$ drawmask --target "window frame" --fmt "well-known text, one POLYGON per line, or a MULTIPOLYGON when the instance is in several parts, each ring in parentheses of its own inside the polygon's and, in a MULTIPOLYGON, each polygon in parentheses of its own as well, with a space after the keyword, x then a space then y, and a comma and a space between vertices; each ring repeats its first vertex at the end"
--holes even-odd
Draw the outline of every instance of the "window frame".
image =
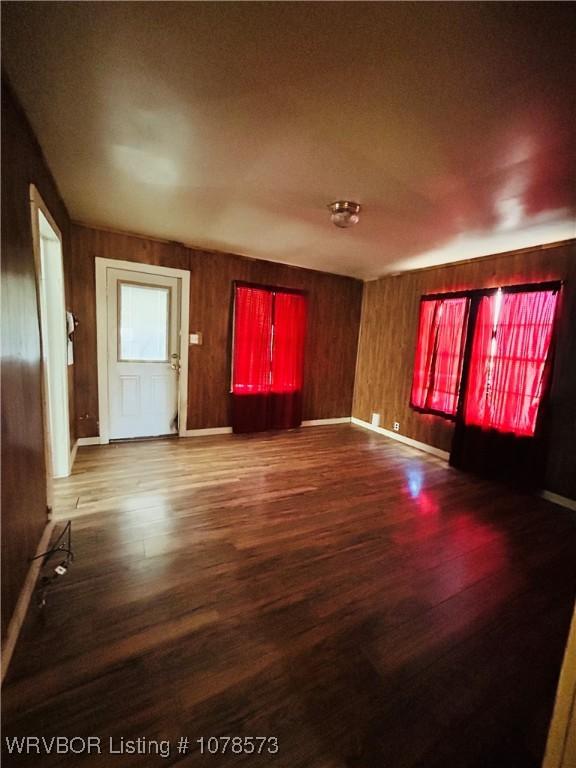
POLYGON ((172 312, 172 291, 170 287, 157 284, 145 284, 137 281, 117 279, 117 342, 116 346, 117 362, 122 363, 170 363, 170 343, 172 312), (149 358, 145 359, 127 358, 122 357, 121 316, 123 300, 122 299, 122 287, 125 285, 145 289, 162 290, 167 294, 166 309, 167 314, 166 323, 166 337, 165 341, 166 355, 164 359, 149 358))
MULTIPOLYGON (((411 384, 409 407, 416 412, 440 417, 450 421, 455 422, 460 418, 464 404, 464 396, 467 388, 470 363, 470 354, 473 341, 477 313, 474 299, 495 294, 499 289, 504 293, 519 293, 555 290, 560 291, 564 284, 563 280, 544 281, 544 282, 501 285, 485 288, 457 290, 450 292, 441 292, 422 294, 419 300, 419 309, 422 301, 443 300, 462 298, 468 298, 470 303, 466 321, 462 366, 460 377, 456 411, 454 414, 414 405, 411 400, 412 392, 411 384)), ((414 376, 414 366, 416 351, 419 340, 417 335, 416 340, 416 346, 413 350, 412 365, 412 383, 414 376)), ((558 302, 556 309, 555 325, 558 317, 558 309, 560 302, 558 302)), ((550 344, 554 343, 554 333, 550 344)))
MULTIPOLYGON (((454 413, 417 405, 412 402, 412 390, 415 370, 414 367, 416 352, 419 342, 419 335, 416 339, 416 348, 414 351, 412 369, 412 380, 409 404, 410 408, 418 413, 435 415, 450 421, 456 421, 460 404, 466 349, 468 338, 469 323, 471 314, 471 299, 468 292, 464 291, 439 294, 427 294, 421 295, 419 302, 419 306, 418 327, 422 302, 427 301, 444 301, 464 298, 469 300, 465 318, 463 331, 462 360, 458 385, 458 390, 456 394, 456 408, 454 413)), ((419 333, 419 326, 416 332, 419 333)))

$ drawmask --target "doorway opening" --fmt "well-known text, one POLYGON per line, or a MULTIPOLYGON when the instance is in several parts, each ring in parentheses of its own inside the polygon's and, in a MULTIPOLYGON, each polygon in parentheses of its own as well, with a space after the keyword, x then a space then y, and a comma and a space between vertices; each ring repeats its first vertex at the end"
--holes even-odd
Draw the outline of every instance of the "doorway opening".
POLYGON ((99 413, 99 442, 186 435, 188 367, 189 272, 185 270, 97 257, 95 261, 99 413))
POLYGON ((62 235, 35 187, 31 185, 31 200, 32 226, 38 294, 40 335, 42 352, 44 438, 50 505, 50 479, 65 477, 70 474, 71 466, 68 385, 68 338, 62 246, 62 235))

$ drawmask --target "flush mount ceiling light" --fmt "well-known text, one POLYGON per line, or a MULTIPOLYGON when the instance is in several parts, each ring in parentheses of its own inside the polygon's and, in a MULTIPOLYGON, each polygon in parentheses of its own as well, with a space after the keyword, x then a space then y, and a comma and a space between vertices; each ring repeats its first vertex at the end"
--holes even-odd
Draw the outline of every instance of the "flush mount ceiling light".
POLYGON ((331 219, 335 226, 342 228, 346 228, 356 224, 359 220, 360 204, 350 201, 337 201, 330 204, 328 207, 331 212, 331 219))

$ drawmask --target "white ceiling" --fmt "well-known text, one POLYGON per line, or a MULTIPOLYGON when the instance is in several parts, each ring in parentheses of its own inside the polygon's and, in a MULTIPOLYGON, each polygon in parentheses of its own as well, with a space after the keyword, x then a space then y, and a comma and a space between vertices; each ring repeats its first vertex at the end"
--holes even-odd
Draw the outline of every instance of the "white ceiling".
POLYGON ((576 208, 574 118, 576 113, 573 3, 191 3, 3 2, 3 64, 33 125, 73 219, 86 223, 365 278, 400 270, 457 260, 574 236, 576 208), (336 229, 330 222, 326 204, 347 197, 363 204, 360 224, 349 230, 336 229))

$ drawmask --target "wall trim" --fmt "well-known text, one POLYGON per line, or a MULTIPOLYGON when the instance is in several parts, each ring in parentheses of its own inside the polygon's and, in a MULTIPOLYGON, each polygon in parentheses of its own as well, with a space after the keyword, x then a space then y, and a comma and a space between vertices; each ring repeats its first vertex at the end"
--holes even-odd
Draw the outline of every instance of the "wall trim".
MULTIPOLYGON (((1 682, 3 682, 9 666, 16 644, 28 610, 30 602, 42 564, 42 557, 31 562, 6 632, 6 637, 2 647, 2 661, 1 682)), ((38 555, 47 550, 50 539, 55 523, 50 520, 46 525, 38 543, 35 554, 38 555)))
MULTIPOLYGON (((186 437, 197 437, 224 434, 229 434, 233 433, 233 429, 230 425, 225 427, 206 428, 196 429, 187 429, 184 434, 179 436, 186 437)), ((351 417, 343 417, 341 418, 334 418, 311 420, 303 421, 301 424, 302 427, 306 427, 339 424, 349 424, 351 420, 351 417)))
POLYGON ((414 448, 433 455, 448 462, 449 456, 449 452, 442 450, 430 445, 413 439, 392 431, 378 427, 352 416, 351 423, 390 438, 414 448))
POLYGON ((571 499, 568 497, 563 496, 547 490, 540 491, 540 496, 546 500, 552 503, 562 506, 576 512, 576 500, 571 499))
POLYGON ((347 424, 351 423, 351 417, 343 417, 339 418, 316 419, 303 421, 301 424, 302 427, 320 426, 324 425, 347 424))
POLYGON ((556 700, 549 730, 543 768, 570 768, 576 765, 576 609, 573 615, 568 637, 556 695, 556 700))
POLYGON ((97 435, 93 437, 86 437, 78 438, 77 443, 78 447, 86 446, 97 445, 101 444, 101 439, 97 435))
MULTIPOLYGON (((351 423, 391 438, 422 451, 429 453, 448 462, 449 456, 449 452, 444 451, 428 444, 417 441, 399 434, 371 424, 352 416, 351 423)), ((574 500, 547 490, 542 490, 539 494, 541 497, 550 502, 564 507, 576 512, 576 500, 574 500)))
POLYGON ((364 278, 364 283, 370 282, 374 282, 378 280, 413 273, 432 271, 440 268, 455 267, 470 264, 476 262, 488 261, 513 255, 520 255, 572 245, 576 243, 576 238, 571 237, 558 240, 526 246, 516 249, 508 250, 471 257, 457 261, 442 262, 421 267, 398 269, 382 273, 375 277, 371 277, 364 278))
MULTIPOLYGON (((233 428, 230 426, 223 427, 203 428, 181 430, 178 437, 199 437, 233 433, 233 428)), ((351 417, 336 418, 320 419, 303 421, 301 426, 306 427, 327 425, 340 424, 349 424, 351 421, 351 417)), ((103 440, 99 437, 86 437, 77 439, 77 447, 104 444, 108 442, 103 440)))
MULTIPOLYGON (((59 266, 62 272, 64 293, 63 319, 65 319, 66 305, 67 300, 63 256, 63 247, 64 243, 61 231, 51 214, 35 184, 31 183, 29 189, 30 218, 32 238, 37 309, 37 316, 41 353, 41 393, 44 458, 46 481, 46 506, 51 509, 54 505, 53 497, 54 495, 53 482, 55 478, 52 457, 52 439, 54 430, 51 426, 49 417, 48 358, 42 307, 42 294, 45 277, 42 267, 40 223, 38 214, 41 212, 49 224, 60 243, 60 251, 59 266)), ((64 361, 64 369, 61 373, 61 380, 64 392, 64 396, 62 400, 64 413, 64 424, 63 435, 68 462, 65 472, 57 477, 68 477, 71 471, 70 452, 69 407, 68 367, 64 361)))
POLYGON ((207 428, 193 429, 187 429, 180 432, 179 437, 198 437, 214 435, 227 434, 231 434, 233 430, 231 426, 224 427, 207 428))
POLYGON ((80 228, 104 232, 114 235, 125 236, 142 240, 147 240, 186 249, 197 253, 230 256, 250 262, 265 262, 271 264, 279 264, 297 270, 348 279, 361 283, 365 282, 365 278, 342 272, 334 272, 284 261, 266 259, 245 254, 203 246, 193 242, 169 240, 161 237, 108 227, 87 220, 71 219, 71 224, 80 228))
MULTIPOLYGON (((181 433, 179 437, 206 437, 210 435, 231 435, 233 431, 231 427, 206 427, 203 429, 188 429, 181 433)), ((338 419, 312 419, 309 421, 302 421, 301 427, 320 427, 329 424, 350 424, 350 416, 345 416, 338 419)), ((97 440, 99 438, 93 438, 97 440)))

